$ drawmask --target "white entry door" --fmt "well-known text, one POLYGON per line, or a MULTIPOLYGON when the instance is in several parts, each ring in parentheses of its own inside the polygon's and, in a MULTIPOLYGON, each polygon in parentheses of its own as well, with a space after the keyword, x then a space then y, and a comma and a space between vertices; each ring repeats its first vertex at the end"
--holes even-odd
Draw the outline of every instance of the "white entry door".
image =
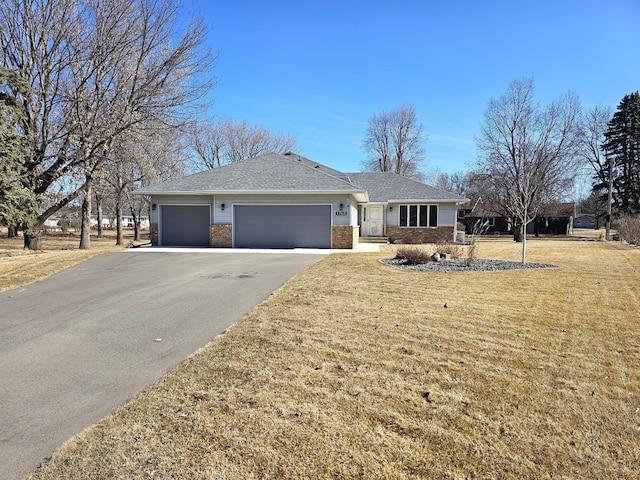
POLYGON ((367 236, 383 236, 383 210, 382 206, 378 205, 370 205, 366 207, 366 216, 364 220, 365 232, 367 236))

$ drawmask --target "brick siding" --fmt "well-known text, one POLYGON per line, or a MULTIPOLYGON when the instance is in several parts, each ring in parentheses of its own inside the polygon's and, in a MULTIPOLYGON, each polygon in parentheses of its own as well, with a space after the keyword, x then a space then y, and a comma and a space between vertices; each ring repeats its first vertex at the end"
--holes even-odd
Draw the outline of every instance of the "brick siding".
POLYGON ((352 249, 357 247, 359 235, 359 226, 338 226, 334 225, 332 228, 332 248, 337 249, 352 249))
POLYGON ((211 247, 218 248, 232 248, 232 225, 210 225, 211 247))
POLYGON ((390 239, 390 243, 405 244, 412 244, 435 243, 442 241, 454 242, 454 227, 420 228, 414 228, 387 226, 387 234, 390 239))
POLYGON ((158 246, 158 241, 159 243, 158 236, 158 225, 157 223, 154 223, 150 224, 150 239, 152 246, 158 246))

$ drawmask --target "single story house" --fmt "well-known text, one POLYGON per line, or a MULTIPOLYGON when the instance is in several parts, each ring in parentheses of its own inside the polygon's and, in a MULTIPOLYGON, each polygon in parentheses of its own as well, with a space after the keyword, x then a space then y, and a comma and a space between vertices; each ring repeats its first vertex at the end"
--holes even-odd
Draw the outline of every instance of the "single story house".
POLYGON ((574 220, 573 224, 574 228, 581 228, 596 229, 598 224, 597 225, 597 220, 595 215, 589 214, 577 214, 574 220))
POLYGON ((475 228, 481 227, 481 234, 510 234, 512 226, 510 221, 497 212, 497 209, 483 200, 482 196, 477 196, 470 201, 460 206, 458 213, 458 219, 465 227, 466 234, 472 234, 475 228))
POLYGON ((151 205, 150 230, 152 244, 162 246, 194 246, 248 248, 324 248, 350 249, 356 247, 361 237, 375 237, 399 243, 429 243, 444 239, 453 242, 456 235, 457 205, 468 201, 461 196, 388 172, 344 173, 293 153, 283 154, 271 153, 140 189, 134 193, 149 196, 151 205))
MULTIPOLYGON (((481 196, 477 196, 471 201, 460 206, 458 213, 458 220, 464 225, 467 234, 472 233, 476 224, 483 225, 482 234, 488 235, 513 234, 513 227, 511 219, 504 217, 496 206, 484 200, 481 196)), ((575 203, 550 202, 543 207, 539 215, 527 225, 527 234, 533 234, 538 235, 542 234, 563 235, 571 233, 573 226, 573 219, 575 215, 575 203)))

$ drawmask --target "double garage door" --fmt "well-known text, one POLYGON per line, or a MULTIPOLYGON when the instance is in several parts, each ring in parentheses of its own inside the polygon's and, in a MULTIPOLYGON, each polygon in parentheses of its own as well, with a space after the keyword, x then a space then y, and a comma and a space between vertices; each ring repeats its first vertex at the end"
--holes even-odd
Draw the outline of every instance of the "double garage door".
POLYGON ((331 205, 235 205, 234 210, 233 228, 234 234, 234 246, 242 248, 331 248, 331 205))
MULTIPOLYGON (((331 248, 331 205, 235 205, 233 212, 233 224, 234 246, 240 248, 331 248)), ((162 205, 160 212, 160 245, 165 246, 210 246, 210 205, 162 205)))

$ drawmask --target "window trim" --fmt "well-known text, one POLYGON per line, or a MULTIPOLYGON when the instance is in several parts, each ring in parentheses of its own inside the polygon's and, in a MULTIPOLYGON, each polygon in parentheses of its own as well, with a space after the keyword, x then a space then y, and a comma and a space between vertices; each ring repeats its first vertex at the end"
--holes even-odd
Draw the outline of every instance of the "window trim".
POLYGON ((401 228, 438 228, 439 212, 439 204, 414 203, 398 204, 399 213, 398 226, 401 228), (432 221, 432 210, 435 206, 435 225, 431 225, 432 221), (415 209, 415 225, 411 224, 413 219, 411 211, 413 210, 413 206, 415 209), (422 224, 422 220, 426 220, 426 224, 422 224), (422 214, 426 212, 426 217, 422 214))
POLYGON ((488 222, 488 227, 495 227, 495 217, 484 217, 483 220, 483 224, 485 221, 488 222))

